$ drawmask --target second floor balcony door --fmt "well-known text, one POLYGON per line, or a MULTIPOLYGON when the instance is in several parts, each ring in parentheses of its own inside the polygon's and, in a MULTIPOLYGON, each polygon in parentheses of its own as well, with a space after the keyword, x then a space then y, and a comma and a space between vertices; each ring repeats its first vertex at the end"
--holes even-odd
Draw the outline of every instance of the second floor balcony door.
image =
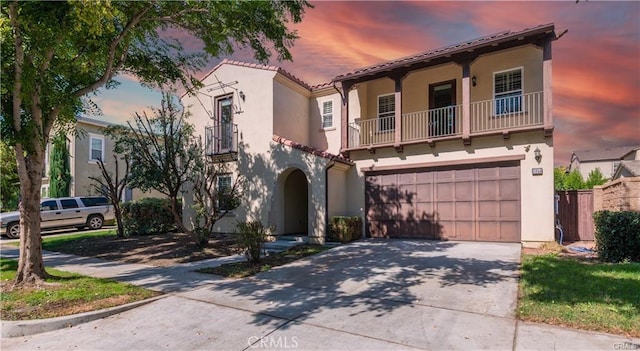
POLYGON ((432 84, 429 87, 429 137, 451 135, 456 133, 455 118, 456 92, 455 80, 432 84))
POLYGON ((217 119, 217 128, 215 128, 215 138, 218 142, 218 151, 221 153, 230 152, 233 146, 233 101, 232 94, 216 99, 217 119))

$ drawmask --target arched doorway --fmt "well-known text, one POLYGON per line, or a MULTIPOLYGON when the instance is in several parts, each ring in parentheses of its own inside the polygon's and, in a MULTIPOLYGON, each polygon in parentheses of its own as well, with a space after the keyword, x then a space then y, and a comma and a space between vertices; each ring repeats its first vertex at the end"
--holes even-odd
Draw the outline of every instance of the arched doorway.
POLYGON ((288 174, 284 182, 284 226, 283 234, 298 234, 307 235, 308 227, 308 183, 305 175, 300 169, 295 169, 288 174))

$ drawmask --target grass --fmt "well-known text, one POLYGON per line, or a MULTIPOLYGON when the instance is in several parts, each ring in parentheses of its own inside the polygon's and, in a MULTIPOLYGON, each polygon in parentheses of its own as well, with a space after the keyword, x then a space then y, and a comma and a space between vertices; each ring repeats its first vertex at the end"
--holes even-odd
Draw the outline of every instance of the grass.
MULTIPOLYGON (((42 236, 42 245, 43 250, 56 251, 60 248, 66 246, 68 243, 76 241, 85 240, 97 237, 110 236, 116 236, 116 229, 106 229, 101 231, 91 232, 81 232, 76 234, 72 234, 56 236, 42 236)), ((15 246, 19 246, 19 241, 17 242, 8 243, 8 245, 15 246)))
POLYGON ((219 275, 225 277, 238 279, 254 275, 261 272, 267 271, 274 267, 284 265, 289 263, 321 252, 330 249, 321 245, 303 244, 291 248, 285 251, 262 258, 260 264, 254 264, 246 261, 226 264, 216 267, 204 268, 197 270, 198 272, 219 275))
POLYGON ((106 308, 141 300, 160 295, 158 293, 128 284, 121 283, 107 279, 92 278, 49 268, 45 269, 53 277, 46 279, 46 286, 38 288, 10 288, 15 277, 18 264, 16 260, 0 259, 0 284, 2 288, 0 297, 2 320, 26 320, 56 317, 106 308))
POLYGON ((520 291, 521 295, 517 315, 523 320, 564 326, 582 329, 628 335, 634 337, 640 337, 640 263, 628 263, 610 264, 582 261, 566 257, 559 257, 553 254, 544 255, 523 255, 520 291))

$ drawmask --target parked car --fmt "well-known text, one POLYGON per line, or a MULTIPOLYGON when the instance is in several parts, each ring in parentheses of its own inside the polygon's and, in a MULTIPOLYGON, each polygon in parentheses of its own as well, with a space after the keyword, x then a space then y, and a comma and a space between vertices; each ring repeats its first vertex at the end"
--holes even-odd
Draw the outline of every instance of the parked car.
MULTIPOLYGON (((67 197, 65 198, 50 198, 42 200, 40 206, 41 228, 44 229, 76 228, 81 229, 85 227, 92 229, 101 229, 105 221, 109 221, 114 219, 114 214, 111 206, 105 197, 67 197)), ((20 218, 19 211, 0 213, 0 235, 6 236, 10 238, 18 238, 20 234, 20 230, 19 226, 20 218)))

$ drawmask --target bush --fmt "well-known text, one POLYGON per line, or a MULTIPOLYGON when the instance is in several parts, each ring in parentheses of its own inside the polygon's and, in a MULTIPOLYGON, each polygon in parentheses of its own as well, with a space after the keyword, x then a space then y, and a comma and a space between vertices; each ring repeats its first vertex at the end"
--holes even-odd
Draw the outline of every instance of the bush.
POLYGON ((240 222, 242 221, 237 222, 236 228, 236 232, 238 235, 237 242, 249 262, 259 264, 263 249, 264 241, 273 229, 270 227, 266 227, 259 221, 240 222))
POLYGON ((636 212, 622 211, 613 212, 611 211, 599 211, 593 214, 596 230, 596 244, 598 256, 601 260, 609 262, 619 262, 627 260, 640 262, 640 213, 636 212))
POLYGON ((350 242, 362 238, 362 221, 360 217, 356 216, 352 217, 339 216, 335 216, 330 219, 329 234, 326 241, 338 241, 342 243, 350 242))
POLYGON ((170 232, 176 230, 175 221, 170 209, 171 207, 169 199, 151 198, 145 198, 131 202, 127 202, 122 204, 124 236, 139 235, 144 235, 170 232))

